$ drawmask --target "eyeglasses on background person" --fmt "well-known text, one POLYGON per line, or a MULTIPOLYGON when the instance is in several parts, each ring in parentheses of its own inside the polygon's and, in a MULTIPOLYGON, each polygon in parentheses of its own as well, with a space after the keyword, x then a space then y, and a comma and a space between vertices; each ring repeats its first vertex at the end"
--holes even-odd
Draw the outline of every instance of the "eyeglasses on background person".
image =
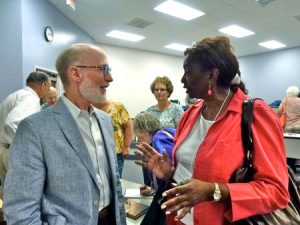
POLYGON ((165 88, 156 88, 152 90, 155 92, 164 92, 168 90, 165 88))

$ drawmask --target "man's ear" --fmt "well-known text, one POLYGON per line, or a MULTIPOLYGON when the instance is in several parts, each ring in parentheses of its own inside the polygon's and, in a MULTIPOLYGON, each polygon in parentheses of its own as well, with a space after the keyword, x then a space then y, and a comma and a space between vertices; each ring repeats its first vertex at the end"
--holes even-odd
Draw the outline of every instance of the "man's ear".
POLYGON ((70 66, 68 69, 68 71, 70 75, 70 79, 76 82, 77 82, 81 81, 83 76, 80 70, 75 66, 70 66))
POLYGON ((41 84, 41 88, 45 87, 46 86, 46 82, 42 82, 41 84))

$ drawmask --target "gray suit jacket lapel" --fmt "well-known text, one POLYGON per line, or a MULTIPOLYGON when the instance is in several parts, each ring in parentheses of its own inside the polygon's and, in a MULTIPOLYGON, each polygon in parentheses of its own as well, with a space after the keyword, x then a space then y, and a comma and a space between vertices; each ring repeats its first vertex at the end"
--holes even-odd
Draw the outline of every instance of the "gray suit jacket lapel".
POLYGON ((61 98, 52 109, 54 116, 55 119, 61 128, 66 138, 69 142, 72 147, 78 155, 83 164, 84 164, 91 175, 94 181, 97 185, 98 186, 95 170, 94 168, 89 154, 83 139, 78 128, 76 123, 72 115, 62 100, 61 98))

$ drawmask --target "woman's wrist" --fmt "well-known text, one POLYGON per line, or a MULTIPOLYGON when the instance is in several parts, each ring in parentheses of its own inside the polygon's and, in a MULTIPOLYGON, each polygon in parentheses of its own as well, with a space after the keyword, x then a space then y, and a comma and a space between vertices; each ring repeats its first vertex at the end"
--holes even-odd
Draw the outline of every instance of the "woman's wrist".
POLYGON ((175 171, 175 167, 173 166, 171 166, 170 170, 166 172, 165 177, 164 181, 165 180, 171 182, 172 182, 174 173, 175 171))
POLYGON ((222 202, 226 202, 229 200, 230 196, 228 187, 226 184, 216 183, 209 183, 207 190, 207 201, 212 201, 217 202, 221 201, 222 202))

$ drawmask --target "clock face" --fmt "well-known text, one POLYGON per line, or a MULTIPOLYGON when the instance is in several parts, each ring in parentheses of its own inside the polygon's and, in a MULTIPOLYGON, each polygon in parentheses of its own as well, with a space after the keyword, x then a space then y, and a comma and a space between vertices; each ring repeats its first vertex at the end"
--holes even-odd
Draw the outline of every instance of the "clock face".
POLYGON ((53 31, 51 27, 47 26, 45 29, 45 37, 48 42, 49 42, 53 41, 54 37, 53 31))

